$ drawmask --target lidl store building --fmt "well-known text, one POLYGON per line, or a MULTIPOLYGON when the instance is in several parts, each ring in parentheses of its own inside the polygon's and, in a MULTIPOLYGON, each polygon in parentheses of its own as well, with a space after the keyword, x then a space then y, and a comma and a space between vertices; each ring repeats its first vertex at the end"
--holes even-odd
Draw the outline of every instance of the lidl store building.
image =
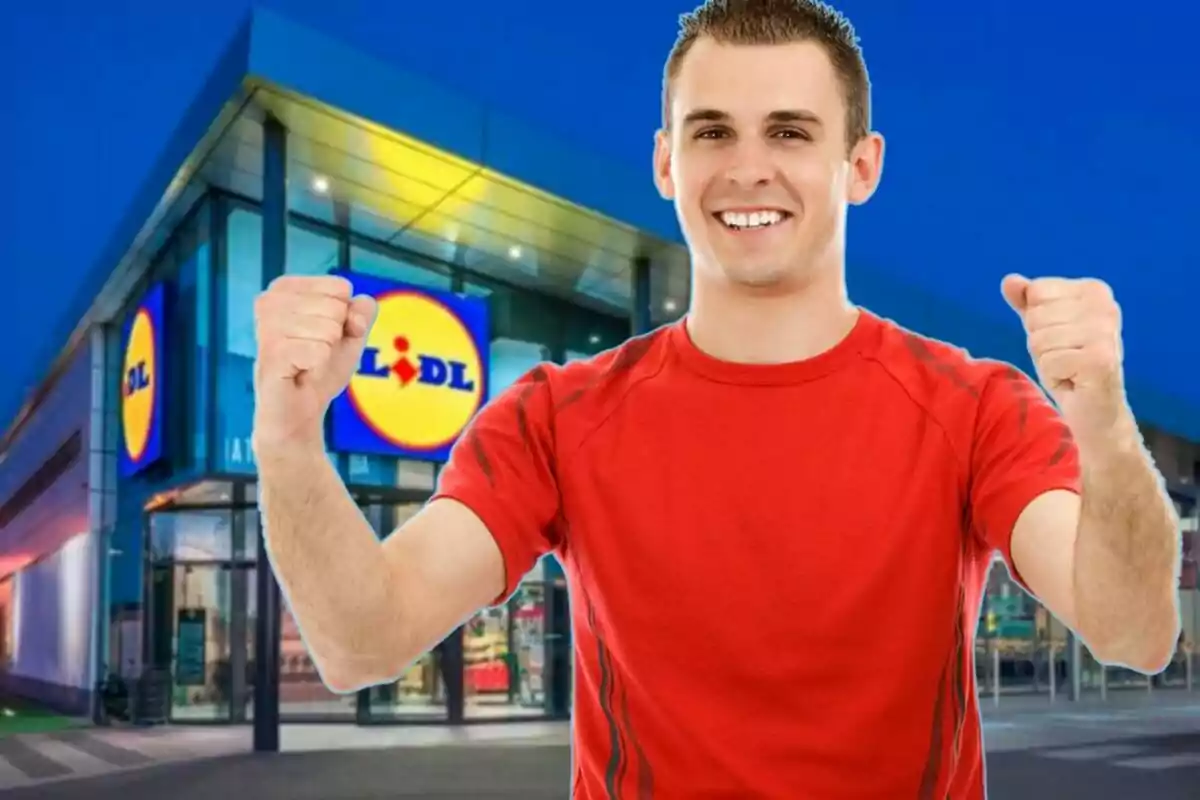
MULTIPOLYGON (((325 690, 261 560, 252 424, 253 299, 276 275, 344 273, 381 299, 381 316, 358 374, 329 414, 328 454, 380 537, 395 529, 430 496, 448 449, 479 406, 535 364, 583 358, 678 317, 688 308, 688 263, 671 207, 654 194, 650 176, 584 153, 499 112, 393 69, 274 14, 256 12, 233 40, 83 289, 68 327, 51 332, 50 369, 0 443, 0 630, 3 688, 82 714, 95 708, 99 685, 153 673, 167 676, 161 716, 179 722, 242 723, 253 717, 255 691, 277 691, 282 720, 430 723, 566 716, 570 706, 570 616, 568 591, 555 558, 546 558, 505 605, 480 612, 391 684, 344 697, 325 690)), ((1100 668, 1078 643, 995 568, 976 643, 981 692, 1069 697, 1147 685, 1145 676, 1100 668)), ((919 331, 1028 368, 1021 338, 966 308, 920 294, 902 279, 898 265, 850 265, 854 300, 919 331)), ((1199 448, 1186 438, 1188 415, 1135 388, 1134 402, 1184 518, 1187 547, 1182 594, 1186 632, 1176 661, 1149 689, 1184 692, 1192 689, 1190 643, 1198 635, 1195 566, 1190 553, 1199 448)), ((862 634, 863 659, 875 658, 868 629, 862 634)))

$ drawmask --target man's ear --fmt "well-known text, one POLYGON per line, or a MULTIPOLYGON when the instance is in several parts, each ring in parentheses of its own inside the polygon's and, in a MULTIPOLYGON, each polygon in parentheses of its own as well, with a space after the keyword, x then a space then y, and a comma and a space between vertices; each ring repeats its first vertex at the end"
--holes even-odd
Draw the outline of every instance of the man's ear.
POLYGON ((877 189, 881 179, 883 166, 885 143, 881 134, 871 132, 857 143, 849 155, 850 178, 847 184, 847 202, 853 205, 862 205, 870 199, 877 189))
POLYGON ((661 129, 655 135, 653 158, 654 180, 661 197, 667 200, 674 200, 675 188, 671 168, 671 135, 669 130, 661 129))

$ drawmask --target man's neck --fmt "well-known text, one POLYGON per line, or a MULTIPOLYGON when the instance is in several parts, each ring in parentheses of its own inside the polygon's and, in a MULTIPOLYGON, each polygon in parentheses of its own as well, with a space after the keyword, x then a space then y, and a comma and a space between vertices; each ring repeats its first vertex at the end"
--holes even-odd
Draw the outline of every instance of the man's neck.
POLYGON ((691 302, 686 322, 689 336, 700 350, 715 358, 733 363, 774 364, 801 361, 818 355, 834 347, 850 333, 859 317, 859 311, 848 299, 842 281, 819 282, 793 291, 774 293, 758 292, 737 287, 704 285, 698 279, 693 285, 691 302))

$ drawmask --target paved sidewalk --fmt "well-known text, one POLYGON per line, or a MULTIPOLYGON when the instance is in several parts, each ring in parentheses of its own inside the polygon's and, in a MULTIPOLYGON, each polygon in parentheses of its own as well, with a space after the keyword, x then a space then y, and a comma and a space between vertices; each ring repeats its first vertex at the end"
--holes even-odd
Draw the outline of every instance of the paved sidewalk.
MULTIPOLYGON (((1051 750, 1105 757, 1107 744, 1124 746, 1124 761, 1142 764, 1145 771, 1161 764, 1166 771, 1200 766, 1200 744, 1163 762, 1155 749, 1134 752, 1122 743, 1131 738, 1183 740, 1200 734, 1200 693, 1111 693, 1106 704, 1090 698, 1077 704, 1061 698, 1053 706, 1043 698, 1006 698, 1003 706, 995 709, 985 698, 982 703, 984 737, 989 758, 1051 750)), ((251 781, 262 758, 251 756, 252 740, 249 726, 178 726, 147 728, 94 728, 0 738, 0 791, 174 765, 171 770, 206 770, 209 758, 233 757, 221 764, 243 764, 251 781), (183 762, 202 762, 186 767, 183 762)), ((423 753, 418 758, 476 759, 476 754, 493 753, 499 764, 551 763, 558 757, 546 753, 568 753, 569 733, 568 723, 528 722, 449 726, 285 725, 281 731, 282 764, 313 757, 324 763, 327 755, 335 766, 379 758, 381 749, 392 759, 410 751, 423 753), (465 748, 473 751, 471 756, 434 756, 432 752, 460 753, 465 748)))
POLYGON ((247 753, 251 748, 250 731, 243 728, 160 727, 150 728, 104 728, 80 728, 41 734, 16 735, 0 738, 0 790, 92 777, 169 763, 190 762, 213 757, 247 753))
MULTIPOLYGON (((144 770, 15 790, 3 795, 8 800, 201 800, 250 797, 260 800, 382 800, 386 798, 436 797, 440 800, 563 800, 569 796, 570 755, 566 746, 503 747, 491 743, 468 747, 418 747, 397 749, 231 756, 208 761, 159 766, 144 770)), ((1067 797, 1094 800, 1196 800, 1200 779, 1200 768, 1192 760, 1200 750, 1200 735, 1123 741, 1106 747, 1036 750, 990 754, 987 760, 989 800, 1062 800, 1067 797)))

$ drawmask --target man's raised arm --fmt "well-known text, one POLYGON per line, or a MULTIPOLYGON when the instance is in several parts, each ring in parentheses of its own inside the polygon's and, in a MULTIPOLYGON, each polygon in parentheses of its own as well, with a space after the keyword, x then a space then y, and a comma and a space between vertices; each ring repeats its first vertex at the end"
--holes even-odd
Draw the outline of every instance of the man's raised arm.
POLYGON ((256 301, 259 352, 255 373, 256 405, 254 439, 266 549, 286 600, 325 684, 335 692, 348 692, 393 679, 478 609, 503 597, 552 544, 546 535, 556 514, 549 501, 557 497, 544 440, 533 446, 517 433, 515 406, 528 418, 527 394, 498 399, 478 414, 471 430, 471 456, 454 455, 444 469, 439 496, 381 543, 324 452, 323 418, 330 401, 345 388, 360 358, 377 309, 370 298, 352 297, 350 282, 338 277, 285 277, 278 280, 256 301), (476 464, 482 438, 502 454, 510 482, 525 487, 524 497, 495 491, 495 474, 482 474, 476 464))
POLYGON ((468 616, 495 599, 504 585, 504 565, 498 547, 482 522, 467 508, 448 499, 431 503, 382 543, 323 453, 306 459, 264 453, 258 457, 265 539, 271 562, 289 606, 325 684, 334 692, 348 692, 396 679, 405 667, 440 641, 468 616))

